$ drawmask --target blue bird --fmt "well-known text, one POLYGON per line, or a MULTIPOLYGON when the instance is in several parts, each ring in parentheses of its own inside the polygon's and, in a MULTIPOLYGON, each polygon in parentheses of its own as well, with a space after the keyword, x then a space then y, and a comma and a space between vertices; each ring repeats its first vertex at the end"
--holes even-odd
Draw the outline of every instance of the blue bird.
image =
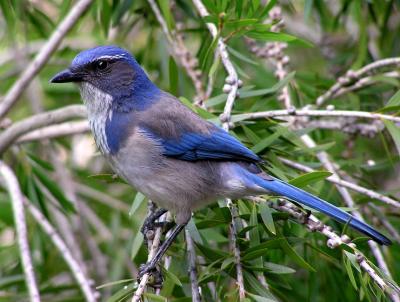
POLYGON ((185 106, 175 97, 161 90, 151 81, 131 54, 125 50, 115 46, 101 46, 83 51, 76 56, 69 68, 52 77, 51 83, 73 82, 78 84, 82 98, 87 108, 89 122, 97 145, 115 171, 136 189, 144 194, 162 208, 151 217, 154 220, 167 210, 175 214, 176 225, 171 234, 159 249, 155 257, 141 270, 140 274, 154 271, 157 263, 172 242, 189 221, 193 211, 202 208, 220 198, 236 199, 251 195, 260 195, 270 193, 280 195, 319 211, 342 223, 347 223, 352 227, 381 244, 388 245, 392 242, 372 227, 333 205, 307 192, 266 174, 259 167, 261 159, 231 135, 213 124, 204 120, 185 106))

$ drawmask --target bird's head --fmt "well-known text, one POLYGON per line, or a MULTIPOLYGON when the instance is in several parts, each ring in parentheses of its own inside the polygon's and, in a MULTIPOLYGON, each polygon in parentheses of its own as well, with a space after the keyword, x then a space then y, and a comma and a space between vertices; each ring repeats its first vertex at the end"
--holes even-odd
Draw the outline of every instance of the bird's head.
POLYGON ((114 104, 120 107, 132 103, 135 99, 139 102, 145 101, 146 97, 157 88, 149 79, 138 63, 130 53, 123 49, 115 46, 100 46, 80 52, 73 60, 69 68, 60 72, 53 77, 49 82, 56 83, 74 82, 78 84, 84 101, 88 107, 104 107, 105 103, 110 104, 114 104))

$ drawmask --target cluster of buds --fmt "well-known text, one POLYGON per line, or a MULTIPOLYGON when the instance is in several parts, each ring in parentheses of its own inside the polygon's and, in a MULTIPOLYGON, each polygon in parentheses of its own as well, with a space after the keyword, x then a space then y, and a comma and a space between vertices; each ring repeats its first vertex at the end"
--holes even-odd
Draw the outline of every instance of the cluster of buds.
MULTIPOLYGON (((237 85, 238 88, 240 88, 244 85, 243 84, 242 80, 238 79, 236 84, 236 80, 229 76, 227 77, 226 77, 224 86, 223 87, 223 92, 227 94, 231 92, 233 84, 234 85, 237 85)), ((239 91, 237 91, 237 97, 239 97, 239 91)))

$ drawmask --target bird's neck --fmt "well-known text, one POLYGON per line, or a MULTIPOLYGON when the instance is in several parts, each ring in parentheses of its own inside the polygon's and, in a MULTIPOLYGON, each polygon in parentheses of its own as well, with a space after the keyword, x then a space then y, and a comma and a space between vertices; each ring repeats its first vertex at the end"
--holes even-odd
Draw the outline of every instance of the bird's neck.
POLYGON ((136 75, 133 81, 130 86, 124 89, 120 89, 113 94, 112 110, 118 112, 123 112, 128 113, 132 111, 141 111, 145 110, 155 103, 159 101, 162 91, 153 83, 147 77, 144 73, 136 75))

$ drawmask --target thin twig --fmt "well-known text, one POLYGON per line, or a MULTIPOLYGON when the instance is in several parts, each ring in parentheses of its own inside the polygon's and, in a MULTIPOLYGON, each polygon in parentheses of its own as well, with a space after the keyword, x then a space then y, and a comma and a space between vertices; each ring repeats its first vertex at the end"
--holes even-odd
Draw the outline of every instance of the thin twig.
POLYGON ((21 136, 17 139, 17 143, 25 143, 34 141, 38 140, 55 138, 59 137, 79 134, 87 132, 90 130, 88 120, 84 120, 82 121, 76 121, 62 123, 41 128, 29 132, 21 136))
MULTIPOLYGON (((327 177, 327 180, 340 186, 342 186, 370 197, 371 198, 379 200, 387 204, 395 207, 400 208, 400 202, 389 197, 367 188, 360 186, 356 184, 331 175, 331 176, 327 177)), ((307 166, 291 160, 284 158, 280 157, 279 159, 287 165, 302 171, 307 172, 314 172, 315 170, 307 166)))
POLYGON ((196 254, 194 245, 193 240, 190 235, 189 231, 186 229, 185 231, 187 247, 187 254, 189 266, 189 271, 191 283, 192 297, 192 301, 195 302, 200 302, 201 298, 199 290, 199 286, 198 282, 196 266, 196 254))
MULTIPOLYGON (((279 198, 278 203, 274 202, 268 202, 269 206, 279 211, 288 213, 300 223, 304 225, 312 232, 316 231, 328 237, 327 244, 329 248, 336 248, 341 245, 345 245, 350 248, 357 257, 357 261, 364 271, 366 271, 378 286, 382 289, 389 292, 388 289, 394 287, 390 284, 387 284, 381 276, 375 271, 361 252, 357 249, 355 244, 351 243, 351 239, 346 235, 340 236, 333 232, 331 227, 326 225, 315 216, 302 211, 297 207, 291 203, 279 198)), ((256 197, 252 200, 263 202, 267 201, 260 197, 256 197)))
POLYGON ((400 57, 396 57, 392 58, 388 58, 376 61, 367 65, 356 71, 350 70, 347 71, 346 75, 342 76, 343 77, 338 78, 337 82, 322 95, 317 98, 316 102, 317 106, 323 105, 327 100, 331 98, 335 95, 344 87, 349 86, 360 80, 360 79, 366 75, 369 75, 377 70, 382 68, 391 67, 395 68, 400 65, 400 57))
POLYGON ((34 76, 39 72, 49 59, 50 57, 55 51, 60 43, 71 28, 75 25, 77 21, 87 9, 92 2, 92 0, 81 0, 75 4, 71 10, 61 22, 46 43, 38 53, 34 59, 26 68, 18 79, 8 91, 0 104, 0 119, 2 119, 15 104, 34 76))
MULTIPOLYGON (((159 246, 161 238, 162 232, 162 227, 156 227, 154 237, 151 241, 148 237, 148 244, 149 248, 148 261, 150 261, 155 255, 159 246)), ((138 286, 132 298, 131 302, 139 302, 141 297, 143 294, 150 276, 150 275, 151 274, 147 273, 142 276, 142 277, 138 286)), ((165 214, 158 220, 162 221, 165 221, 166 214, 165 214)))
POLYGON ((14 220, 17 236, 19 249, 26 282, 31 302, 40 302, 40 296, 34 272, 29 246, 27 230, 26 221, 23 203, 24 198, 17 179, 13 171, 2 161, 0 161, 0 173, 3 179, 2 180, 10 196, 13 210, 14 220))
POLYGON ((236 206, 230 199, 227 199, 227 205, 231 213, 232 217, 230 224, 230 241, 232 245, 233 249, 236 268, 237 276, 237 283, 239 291, 239 301, 244 301, 246 297, 246 293, 244 285, 243 272, 241 261, 240 253, 240 249, 237 242, 238 235, 237 224, 236 225, 239 215, 236 206))
MULTIPOLYGON (((380 79, 378 79, 373 76, 368 76, 358 80, 353 84, 349 86, 343 87, 342 87, 334 93, 331 97, 332 98, 336 98, 344 94, 351 92, 355 90, 358 90, 365 87, 377 82, 380 79)), ((400 72, 396 71, 390 71, 392 72, 383 73, 382 76, 384 77, 395 78, 399 78, 400 76, 400 72)))
MULTIPOLYGON (((223 124, 223 128, 227 131, 229 130, 229 124, 231 117, 231 113, 235 100, 237 96, 238 89, 241 83, 238 77, 238 75, 232 63, 229 58, 229 55, 224 42, 223 38, 218 36, 218 30, 214 23, 206 23, 207 26, 211 34, 214 39, 218 39, 218 44, 217 44, 219 55, 225 69, 228 74, 227 78, 225 80, 225 84, 223 89, 225 93, 228 93, 227 100, 225 104, 224 112, 221 114, 220 119, 223 124)), ((201 17, 209 16, 208 12, 201 0, 192 0, 197 10, 201 17)))
POLYGON ((30 201, 25 198, 24 200, 24 204, 27 208, 36 221, 41 227, 42 229, 48 236, 55 246, 59 251, 61 256, 69 267, 82 291, 85 297, 86 301, 91 302, 96 302, 98 298, 99 294, 92 289, 89 281, 82 270, 79 264, 75 259, 65 243, 61 237, 50 223, 46 218, 30 201))
POLYGON ((14 124, 8 128, 0 134, 0 154, 3 154, 7 148, 9 148, 12 143, 22 135, 35 129, 41 128, 46 126, 63 122, 73 118, 78 118, 86 117, 86 108, 82 105, 71 105, 58 109, 38 114, 27 118, 14 124))
POLYGON ((400 122, 400 117, 385 114, 360 111, 336 110, 318 110, 302 109, 288 108, 290 109, 275 110, 259 112, 239 114, 232 117, 233 121, 237 121, 251 119, 269 118, 276 117, 283 117, 288 116, 293 117, 300 116, 298 117, 305 116, 328 117, 340 117, 363 118, 377 120, 387 120, 395 122, 400 122))
MULTIPOLYGON (((181 32, 174 31, 170 32, 169 28, 158 7, 154 0, 148 0, 149 3, 168 41, 172 51, 172 54, 178 63, 184 67, 189 77, 192 81, 196 91, 195 102, 197 106, 203 107, 203 104, 206 97, 201 79, 201 70, 198 69, 199 65, 197 58, 193 56, 189 50, 186 47, 183 41, 183 36, 181 32)), ((179 29, 179 24, 177 24, 177 29, 179 29)))

